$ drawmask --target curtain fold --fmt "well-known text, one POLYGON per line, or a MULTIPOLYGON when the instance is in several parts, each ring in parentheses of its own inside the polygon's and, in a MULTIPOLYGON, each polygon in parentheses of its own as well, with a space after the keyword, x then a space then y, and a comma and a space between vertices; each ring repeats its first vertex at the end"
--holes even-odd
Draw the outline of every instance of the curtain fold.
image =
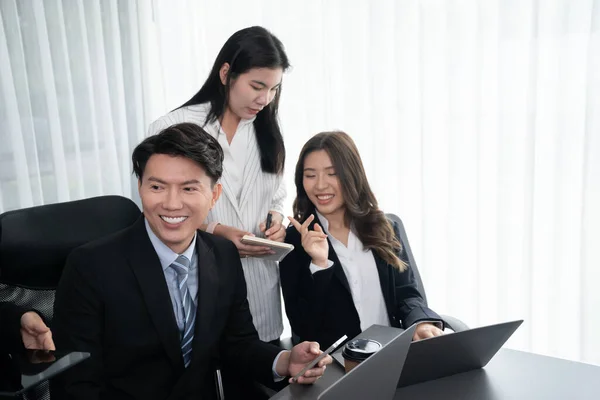
POLYGON ((0 51, 2 55, 2 93, 0 142, 2 146, 0 161, 3 167, 0 173, 0 211, 105 194, 131 194, 132 189, 129 160, 131 148, 141 137, 145 124, 141 102, 140 67, 139 58, 134 60, 129 51, 140 48, 136 30, 131 30, 131 23, 138 21, 137 7, 129 1, 33 0, 23 1, 7 0, 0 3, 2 22, 0 51), (127 97, 139 100, 131 105, 127 97))

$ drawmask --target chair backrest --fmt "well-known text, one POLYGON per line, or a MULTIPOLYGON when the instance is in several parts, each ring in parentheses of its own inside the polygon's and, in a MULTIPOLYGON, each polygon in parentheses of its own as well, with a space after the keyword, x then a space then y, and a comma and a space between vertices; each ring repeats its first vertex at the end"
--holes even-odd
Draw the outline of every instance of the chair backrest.
POLYGON ((386 217, 390 220, 397 222, 399 228, 400 238, 404 247, 410 266, 415 276, 417 282, 417 286, 425 302, 425 305, 427 305, 427 299, 425 291, 423 284, 416 262, 412 253, 406 232, 402 221, 397 215, 390 213, 386 213, 386 217))
POLYGON ((0 215, 0 301, 9 301, 22 306, 34 308, 42 313, 49 323, 51 321, 55 290, 59 281, 68 255, 73 249, 86 243, 118 231, 130 226, 140 215, 140 210, 132 200, 119 196, 102 196, 82 200, 39 206, 6 212, 0 215))

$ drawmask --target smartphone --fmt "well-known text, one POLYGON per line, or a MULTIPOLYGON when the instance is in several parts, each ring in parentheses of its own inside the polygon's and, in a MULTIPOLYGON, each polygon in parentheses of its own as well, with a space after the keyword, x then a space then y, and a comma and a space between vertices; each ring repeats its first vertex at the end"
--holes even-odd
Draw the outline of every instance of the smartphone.
POLYGON ((340 345, 347 339, 347 335, 345 335, 339 339, 334 343, 326 350, 321 353, 318 357, 308 364, 296 375, 292 379, 293 382, 297 382, 297 379, 303 375, 307 371, 312 368, 316 365, 326 356, 331 353, 340 345))

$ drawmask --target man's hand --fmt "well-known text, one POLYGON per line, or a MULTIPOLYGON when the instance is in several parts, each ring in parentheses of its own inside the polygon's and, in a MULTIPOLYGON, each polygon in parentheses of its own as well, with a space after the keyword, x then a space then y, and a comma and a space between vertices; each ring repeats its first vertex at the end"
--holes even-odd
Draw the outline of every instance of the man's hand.
MULTIPOLYGON (((276 369, 278 374, 282 376, 288 376, 293 377, 301 371, 305 366, 316 358, 322 353, 317 342, 303 342, 293 347, 292 351, 285 353, 279 358, 276 369)), ((294 382, 302 384, 311 384, 321 377, 326 369, 326 365, 331 364, 332 360, 331 356, 327 355, 316 365, 312 368, 308 370, 294 382)), ((290 377, 290 383, 294 383, 290 377)))
POLYGON ((226 238, 234 243, 238 250, 241 258, 258 256, 270 254, 275 254, 269 247, 251 245, 243 244, 241 241, 244 235, 254 236, 252 233, 238 229, 234 227, 219 224, 215 227, 214 234, 226 238))
POLYGON ((433 324, 428 322, 424 322, 418 324, 414 333, 412 340, 415 341, 438 336, 443 335, 443 331, 433 324))
POLYGON ((46 363, 56 361, 56 357, 55 357, 54 353, 46 350, 35 350, 27 354, 29 361, 33 364, 46 363))
POLYGON ((51 350, 55 350, 55 345, 54 345, 51 332, 42 319, 36 312, 31 311, 22 315, 21 320, 21 334, 23 343, 26 349, 30 349, 51 350))

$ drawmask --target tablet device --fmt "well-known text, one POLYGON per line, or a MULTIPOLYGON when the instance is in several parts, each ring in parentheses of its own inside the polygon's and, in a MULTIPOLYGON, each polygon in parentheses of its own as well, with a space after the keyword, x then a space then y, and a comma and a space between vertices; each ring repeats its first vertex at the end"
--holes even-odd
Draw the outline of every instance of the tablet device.
POLYGON ((279 262, 290 252, 295 248, 291 244, 274 241, 267 239, 255 237, 255 236, 246 235, 240 240, 244 244, 253 245, 267 247, 274 251, 276 254, 269 254, 258 256, 254 256, 252 257, 259 258, 279 262))
POLYGON ((22 352, 11 354, 10 360, 7 360, 7 371, 3 371, 0 375, 0 396, 15 397, 22 395, 39 384, 46 381, 81 362, 89 357, 91 353, 81 352, 66 352, 39 350, 26 350, 22 352))

